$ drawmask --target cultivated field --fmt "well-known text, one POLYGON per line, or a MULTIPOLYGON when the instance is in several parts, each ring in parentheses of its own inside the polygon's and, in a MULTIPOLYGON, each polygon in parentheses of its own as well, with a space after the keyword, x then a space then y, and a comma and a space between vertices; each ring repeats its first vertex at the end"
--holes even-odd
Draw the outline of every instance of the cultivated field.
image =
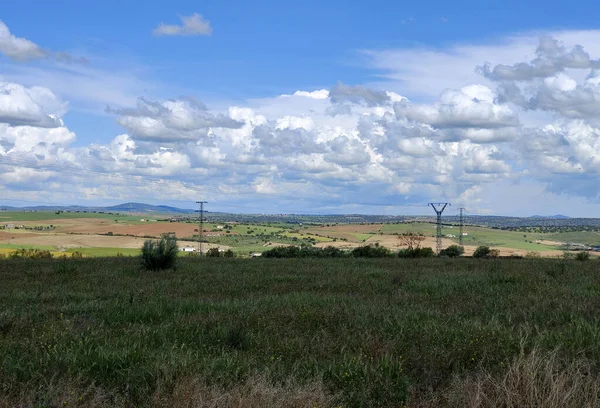
MULTIPOLYGON (((0 227, 7 227, 0 231, 0 248, 7 250, 22 248, 46 249, 57 252, 81 252, 85 255, 107 256, 119 253, 133 255, 142 245, 144 240, 168 233, 176 234, 181 246, 196 247, 198 236, 198 224, 168 221, 169 216, 76 213, 32 212, 1 212, 0 227)), ((398 234, 413 233, 423 234, 426 238, 422 246, 435 248, 435 225, 430 223, 364 224, 310 224, 304 225, 277 223, 255 224, 231 222, 222 224, 207 222, 204 226, 204 249, 215 247, 225 250, 231 249, 240 255, 247 256, 251 253, 260 252, 278 245, 296 245, 305 244, 323 247, 330 245, 349 249, 363 245, 378 244, 394 250, 400 249, 398 234)), ((484 245, 497 249, 502 256, 523 256, 534 252, 543 257, 557 257, 563 254, 562 245, 567 242, 591 245, 598 242, 600 236, 597 232, 581 231, 558 233, 526 233, 471 226, 466 226, 464 239, 465 255, 471 255, 477 246, 484 245)), ((444 226, 443 248, 458 243, 458 227, 444 226)))
POLYGON ((261 259, 181 259, 177 271, 141 272, 136 258, 71 260, 0 260, 0 407, 128 407, 132 406, 175 407, 332 407, 594 407, 600 405, 600 324, 600 278, 598 261, 543 259, 261 259))

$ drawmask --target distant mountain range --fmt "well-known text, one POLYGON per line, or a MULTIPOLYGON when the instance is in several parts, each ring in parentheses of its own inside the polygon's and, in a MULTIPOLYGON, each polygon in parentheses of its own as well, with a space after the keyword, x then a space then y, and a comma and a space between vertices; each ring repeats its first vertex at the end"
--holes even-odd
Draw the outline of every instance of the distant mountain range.
POLYGON ((192 209, 184 209, 162 205, 152 205, 141 203, 132 203, 125 203, 113 206, 102 207, 80 206, 27 206, 23 207, 1 206, 0 209, 8 211, 74 211, 84 212, 82 211, 93 212, 122 212, 145 213, 181 214, 192 214, 196 211, 192 209))
POLYGON ((544 216, 538 215, 534 215, 528 218, 533 218, 552 219, 568 219, 571 217, 560 214, 556 214, 558 215, 544 216))

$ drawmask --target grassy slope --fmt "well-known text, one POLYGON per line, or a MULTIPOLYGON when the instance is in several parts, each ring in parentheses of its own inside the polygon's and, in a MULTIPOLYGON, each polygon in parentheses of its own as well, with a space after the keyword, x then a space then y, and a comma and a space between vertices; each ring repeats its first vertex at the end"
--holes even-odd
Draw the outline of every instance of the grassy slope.
POLYGON ((562 242, 576 243, 585 244, 589 245, 596 246, 600 245, 600 232, 577 231, 575 232, 563 232, 559 233, 549 234, 550 239, 562 242))
POLYGON ((35 396, 39 406, 56 400, 62 383, 85 405, 91 403, 85 391, 93 381, 111 405, 143 404, 170 395, 180 382, 192 379, 229 389, 258 371, 272 382, 291 379, 300 385, 320 380, 342 406, 394 406, 413 395, 446 386, 453 375, 463 375, 483 368, 496 372, 522 349, 552 350, 558 347, 562 358, 584 357, 600 362, 600 313, 600 279, 597 262, 545 260, 476 260, 472 259, 368 260, 183 259, 177 271, 153 273, 140 272, 135 258, 58 261, 1 261, 0 271, 0 401, 19 401, 19 395, 35 396))

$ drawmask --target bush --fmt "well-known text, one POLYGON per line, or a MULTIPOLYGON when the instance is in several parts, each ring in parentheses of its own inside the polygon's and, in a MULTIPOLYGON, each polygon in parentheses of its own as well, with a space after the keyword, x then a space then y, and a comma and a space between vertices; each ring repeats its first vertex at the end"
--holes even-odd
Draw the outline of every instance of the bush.
POLYGON ((482 246, 484 245, 477 247, 473 254, 473 257, 476 258, 482 258, 489 257, 491 253, 491 249, 487 246, 482 246))
POLYGON ((352 257, 380 258, 384 258, 393 256, 392 252, 388 249, 377 244, 374 246, 362 246, 354 248, 351 252, 352 257))
POLYGON ((581 251, 583 252, 578 252, 575 258, 580 261, 586 261, 590 259, 590 255, 589 252, 585 251, 581 251))
POLYGON ((210 248, 206 253, 206 256, 209 257, 220 257, 221 255, 219 248, 216 247, 212 247, 214 248, 210 248))
POLYGON ((461 256, 464 252, 464 248, 458 245, 452 245, 446 248, 441 251, 440 250, 439 256, 446 256, 451 258, 461 256))
POLYGON ((262 253, 262 256, 269 258, 338 258, 347 256, 347 253, 337 248, 330 246, 323 248, 319 248, 308 246, 296 247, 298 246, 289 246, 285 247, 275 247, 262 253))
POLYGON ((399 250, 398 257, 403 258, 422 258, 433 257, 435 254, 432 248, 427 247, 425 248, 408 248, 399 250))
POLYGON ((235 257, 235 253, 230 249, 229 249, 223 253, 223 256, 227 258, 233 258, 235 257))
POLYGON ((19 248, 14 252, 9 255, 9 259, 51 259, 52 255, 50 251, 46 250, 32 249, 19 248))
POLYGON ((172 235, 167 235, 158 240, 146 240, 142 248, 141 260, 143 268, 147 270, 161 270, 175 267, 178 250, 176 237, 172 235))

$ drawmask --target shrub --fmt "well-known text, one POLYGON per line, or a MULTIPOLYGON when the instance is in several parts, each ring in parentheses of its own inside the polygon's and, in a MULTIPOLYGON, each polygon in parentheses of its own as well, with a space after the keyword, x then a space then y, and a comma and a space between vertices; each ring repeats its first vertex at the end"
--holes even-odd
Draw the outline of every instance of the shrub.
POLYGON ((214 248, 210 248, 206 253, 206 256, 209 257, 220 257, 221 255, 219 248, 216 247, 212 247, 214 248))
POLYGON ((535 251, 530 251, 526 253, 525 258, 536 258, 536 259, 541 257, 540 253, 535 251))
POLYGON ((235 257, 235 253, 230 249, 229 249, 223 253, 223 256, 227 258, 233 258, 235 257))
POLYGON ((435 254, 432 248, 427 247, 425 248, 408 248, 399 250, 398 255, 401 258, 422 258, 433 257, 435 254))
POLYGON ((380 258, 384 258, 393 256, 392 252, 388 249, 377 244, 374 246, 362 246, 354 248, 351 252, 352 257, 380 258))
POLYGON ((580 261, 586 261, 590 259, 590 255, 589 252, 585 251, 583 251, 577 253, 575 258, 580 261))
POLYGON ((458 245, 451 245, 445 249, 441 251, 440 250, 439 256, 446 256, 451 258, 461 256, 464 252, 464 248, 458 245))
POLYGON ((32 249, 19 248, 14 252, 9 255, 9 259, 51 259, 52 255, 50 251, 46 250, 32 249))
POLYGON ((482 258, 489 257, 491 252, 491 249, 487 246, 482 246, 484 245, 477 247, 473 254, 473 257, 476 258, 482 258))
POLYGON ((142 248, 141 260, 143 268, 147 270, 160 270, 172 268, 175 266, 178 250, 176 237, 172 235, 165 235, 159 240, 146 240, 142 248))

